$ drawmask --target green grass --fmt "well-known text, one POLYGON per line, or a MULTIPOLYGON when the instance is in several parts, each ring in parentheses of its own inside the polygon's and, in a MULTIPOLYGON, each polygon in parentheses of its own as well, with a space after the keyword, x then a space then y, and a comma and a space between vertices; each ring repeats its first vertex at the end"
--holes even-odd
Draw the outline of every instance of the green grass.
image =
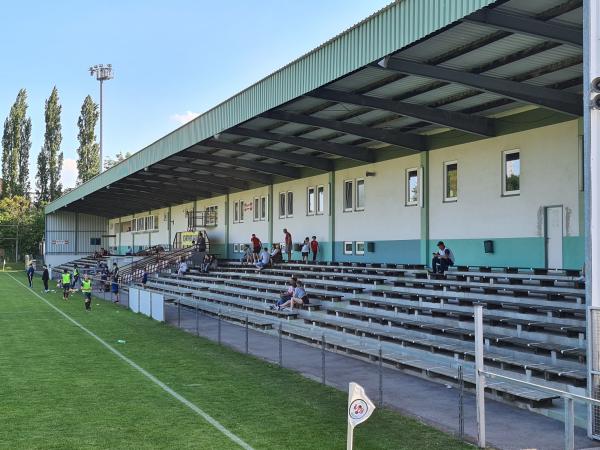
MULTIPOLYGON (((0 448, 21 449, 108 448, 112 449, 183 448, 218 449, 239 448, 225 436, 47 305, 28 289, 11 279, 10 274, 23 282, 26 275, 0 273, 0 448)), ((84 313, 82 296, 78 293, 65 303, 58 292, 44 296, 52 303, 217 420, 231 431, 256 449, 345 449, 347 394, 306 379, 295 373, 242 354, 96 299, 91 313, 84 313)), ((355 449, 461 449, 472 448, 450 436, 389 410, 377 409, 370 420, 355 429, 355 449)), ((40 280, 36 279, 36 291, 40 292, 40 280)))

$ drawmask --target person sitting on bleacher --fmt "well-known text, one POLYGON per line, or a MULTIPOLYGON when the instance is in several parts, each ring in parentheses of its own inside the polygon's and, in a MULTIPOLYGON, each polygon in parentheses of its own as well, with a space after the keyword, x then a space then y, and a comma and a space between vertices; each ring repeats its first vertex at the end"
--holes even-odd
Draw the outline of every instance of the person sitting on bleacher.
POLYGON ((280 294, 280 298, 275 305, 270 307, 270 309, 280 309, 281 305, 285 304, 287 302, 292 299, 295 290, 297 286, 297 280, 296 276, 291 276, 289 284, 288 289, 280 294))
POLYGON ((249 263, 254 262, 253 259, 253 253, 249 245, 245 245, 243 255, 240 261, 242 264, 245 263, 249 263))
POLYGON ((432 266, 432 272, 442 274, 447 271, 448 267, 453 265, 455 260, 453 253, 450 249, 446 247, 443 241, 440 241, 437 243, 438 251, 433 253, 432 266))
POLYGON ((283 262, 283 258, 279 244, 274 244, 271 251, 271 262, 274 264, 283 262))
POLYGON ((177 274, 179 275, 183 275, 188 271, 188 267, 186 262, 182 259, 179 265, 178 271, 177 274))
POLYGON ((301 305, 309 305, 309 298, 307 294, 301 281, 297 281, 296 287, 293 294, 292 298, 276 308, 279 310, 289 307, 292 311, 294 304, 301 305))
POLYGON ((259 270, 263 270, 262 269, 270 264, 270 257, 271 259, 270 253, 269 253, 267 248, 265 247, 260 253, 259 258, 259 260, 255 265, 259 270))

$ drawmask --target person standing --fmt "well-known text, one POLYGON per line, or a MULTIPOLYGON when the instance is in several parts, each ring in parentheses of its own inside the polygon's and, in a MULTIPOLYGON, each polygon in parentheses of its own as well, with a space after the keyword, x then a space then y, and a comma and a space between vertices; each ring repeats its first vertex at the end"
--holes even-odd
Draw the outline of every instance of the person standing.
POLYGON ((293 246, 291 233, 285 228, 283 229, 284 236, 285 250, 287 254, 288 258, 288 262, 291 262, 292 258, 292 246, 293 246))
POLYGON ((44 292, 47 293, 49 292, 49 281, 50 277, 48 268, 45 264, 43 267, 42 279, 44 287, 44 292))
POLYGON ((91 311, 91 301, 92 285, 92 281, 87 274, 85 274, 81 284, 81 290, 84 296, 85 308, 86 311, 91 311))
POLYGON ((75 264, 73 270, 72 288, 76 288, 75 287, 77 283, 80 279, 80 275, 79 270, 77 264, 75 264))
POLYGON ((63 300, 67 301, 71 290, 71 275, 66 268, 65 268, 61 277, 61 285, 63 289, 63 300))
POLYGON ((32 289, 32 283, 35 271, 31 262, 29 265, 29 266, 26 271, 27 276, 30 289, 31 287, 32 289))
POLYGON ((308 262, 308 257, 310 250, 310 241, 308 237, 306 237, 301 248, 302 260, 303 264, 308 262))
POLYGON ((316 262, 318 252, 319 248, 319 244, 317 240, 316 236, 312 236, 312 239, 310 244, 312 255, 312 261, 315 262, 316 262))
POLYGON ((119 269, 116 262, 113 265, 112 277, 111 286, 111 291, 115 296, 115 300, 113 300, 113 303, 119 303, 119 269))
POLYGON ((254 234, 252 234, 251 239, 251 244, 253 251, 253 260, 255 263, 258 262, 259 258, 259 254, 261 253, 261 249, 262 245, 261 240, 254 234))

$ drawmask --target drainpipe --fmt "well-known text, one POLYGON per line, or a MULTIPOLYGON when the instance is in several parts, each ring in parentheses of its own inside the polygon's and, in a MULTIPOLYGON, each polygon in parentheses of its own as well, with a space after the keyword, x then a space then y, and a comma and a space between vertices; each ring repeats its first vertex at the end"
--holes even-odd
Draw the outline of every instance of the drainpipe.
POLYGON ((335 261, 335 216, 336 212, 335 203, 335 172, 331 171, 329 174, 329 231, 330 253, 329 257, 331 262, 335 261))
POLYGON ((428 265, 429 243, 429 151, 424 151, 420 153, 420 157, 422 170, 420 183, 421 193, 420 224, 420 248, 421 264, 428 265))
POLYGON ((225 258, 228 259, 230 258, 229 251, 230 244, 229 243, 229 210, 230 198, 229 193, 226 194, 225 203, 225 209, 224 213, 225 219, 224 218, 225 226, 225 258))

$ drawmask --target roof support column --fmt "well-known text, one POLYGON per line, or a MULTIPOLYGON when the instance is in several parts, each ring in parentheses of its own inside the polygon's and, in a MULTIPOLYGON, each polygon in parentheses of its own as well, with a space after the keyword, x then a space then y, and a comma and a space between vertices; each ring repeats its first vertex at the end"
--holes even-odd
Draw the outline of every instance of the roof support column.
POLYGON ((329 224, 328 222, 329 230, 329 234, 328 238, 329 242, 329 254, 326 253, 324 259, 332 262, 335 261, 335 216, 336 212, 335 201, 335 171, 331 171, 329 174, 329 182, 328 180, 329 191, 328 196, 329 194, 329 224))
POLYGON ((168 247, 167 247, 170 251, 172 248, 172 208, 169 204, 168 209, 167 215, 168 221, 167 225, 168 233, 168 247))
POLYGON ((75 226, 74 245, 74 253, 77 255, 79 252, 79 248, 78 244, 79 244, 78 240, 79 228, 79 213, 75 213, 75 226))
MULTIPOLYGON (((132 228, 131 234, 132 238, 131 251, 131 255, 132 255, 136 252, 135 247, 135 236, 134 227, 132 223, 131 230, 132 228)), ((135 212, 132 216, 132 221, 135 220, 135 212)), ((135 228, 137 231, 137 226, 135 228)))
POLYGON ((273 238, 273 230, 274 226, 273 221, 273 186, 271 183, 268 187, 267 206, 268 212, 267 210, 268 230, 268 241, 272 249, 274 245, 273 238))
POLYGON ((115 248, 115 253, 119 254, 120 253, 121 245, 122 245, 121 236, 122 232, 121 217, 119 217, 118 222, 119 231, 118 232, 118 244, 116 250, 115 248))
MULTIPOLYGON (((597 399, 600 385, 600 363, 595 356, 598 350, 598 344, 595 337, 600 330, 600 238, 598 238, 600 231, 600 110, 590 108, 590 101, 593 95, 591 81, 600 75, 600 58, 598 54, 600 50, 600 5, 598 1, 592 0, 584 0, 583 5, 584 43, 584 78, 583 82, 584 120, 585 190, 585 263, 587 318, 587 337, 588 395, 597 399)), ((594 417, 599 413, 598 407, 590 406, 588 417, 588 436, 595 439, 600 439, 600 430, 594 417)))
POLYGON ((230 226, 229 221, 230 199, 230 195, 228 192, 225 197, 224 219, 225 231, 225 254, 223 255, 225 259, 230 259, 230 244, 229 240, 230 232, 229 234, 230 226))
POLYGON ((429 253, 429 152, 425 151, 420 153, 421 172, 420 177, 420 249, 420 254, 421 264, 429 265, 429 253))

